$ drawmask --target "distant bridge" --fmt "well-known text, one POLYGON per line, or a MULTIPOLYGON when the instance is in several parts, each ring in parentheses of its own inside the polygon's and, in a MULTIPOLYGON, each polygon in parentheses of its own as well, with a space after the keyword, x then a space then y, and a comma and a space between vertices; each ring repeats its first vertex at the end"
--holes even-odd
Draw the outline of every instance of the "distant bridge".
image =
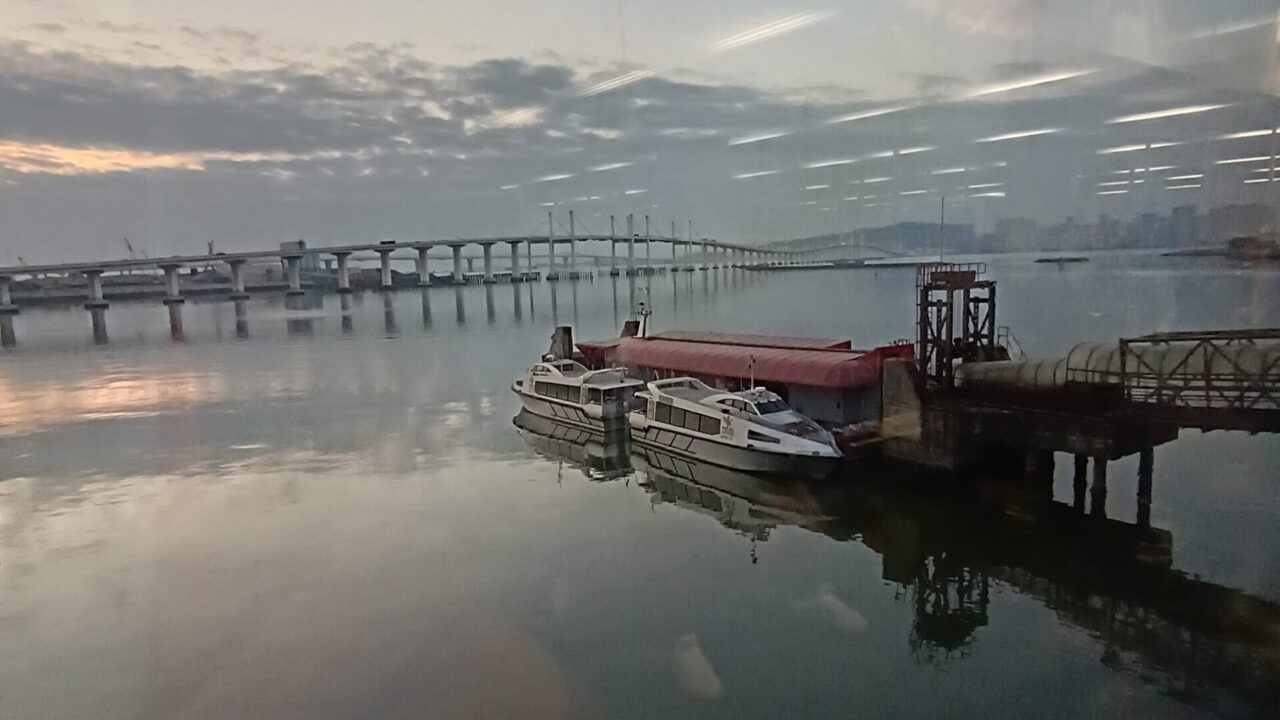
POLYGON ((546 245, 547 280, 557 280, 557 248, 567 246, 567 263, 572 277, 580 243, 609 243, 611 275, 619 273, 618 244, 626 245, 626 273, 633 274, 637 266, 636 245, 646 246, 646 264, 651 261, 653 243, 670 245, 669 265, 684 264, 685 269, 713 270, 723 267, 759 267, 794 264, 812 252, 756 247, 705 238, 699 239, 634 233, 632 218, 628 218, 628 234, 578 234, 570 212, 569 234, 557 236, 549 213, 547 235, 539 235, 396 242, 385 241, 312 248, 301 246, 267 250, 151 258, 133 258, 0 267, 0 313, 13 314, 18 311, 12 300, 12 283, 17 277, 79 273, 87 278, 87 309, 106 308, 102 282, 103 273, 158 269, 164 272, 166 281, 165 304, 183 303, 178 273, 185 267, 202 267, 217 263, 226 265, 230 274, 232 299, 246 299, 243 269, 252 260, 278 260, 286 266, 289 294, 302 294, 301 259, 310 256, 329 256, 335 260, 338 292, 350 292, 348 261, 354 253, 376 253, 380 259, 382 289, 393 289, 390 261, 395 252, 414 251, 419 285, 426 286, 432 281, 428 268, 429 251, 448 247, 453 255, 451 281, 456 284, 467 282, 463 267, 463 249, 474 244, 483 250, 483 282, 497 282, 493 261, 493 246, 505 244, 510 247, 510 280, 515 281, 538 279, 538 275, 521 270, 521 248, 531 269, 534 261, 532 249, 534 245, 546 245), (683 257, 677 256, 680 247, 685 249, 683 257))

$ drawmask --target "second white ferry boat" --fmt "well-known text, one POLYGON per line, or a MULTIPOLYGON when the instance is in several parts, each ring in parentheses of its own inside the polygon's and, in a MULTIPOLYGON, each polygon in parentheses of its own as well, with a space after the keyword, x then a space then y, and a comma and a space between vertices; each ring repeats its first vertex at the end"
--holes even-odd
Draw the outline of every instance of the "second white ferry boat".
POLYGON ((606 421, 612 418, 624 423, 634 395, 644 386, 643 381, 627 377, 624 369, 616 368, 591 371, 576 361, 566 359, 539 362, 512 383, 512 389, 521 399, 523 407, 532 414, 596 430, 606 430, 606 421))
POLYGON ((831 434, 812 420, 791 409, 778 395, 762 388, 733 392, 717 390, 691 376, 649 382, 644 391, 637 393, 629 417, 633 442, 683 456, 742 471, 817 477, 825 476, 833 470, 842 456, 831 434))

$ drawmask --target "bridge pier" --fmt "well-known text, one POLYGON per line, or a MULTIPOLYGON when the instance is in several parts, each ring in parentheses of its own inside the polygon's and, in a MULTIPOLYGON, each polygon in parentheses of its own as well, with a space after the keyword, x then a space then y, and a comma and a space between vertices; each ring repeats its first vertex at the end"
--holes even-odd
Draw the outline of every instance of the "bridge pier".
POLYGON ((520 282, 522 279, 521 275, 520 256, 519 251, 520 245, 520 241, 510 241, 511 263, 511 272, 512 282, 520 282))
POLYGON ((17 345, 13 314, 0 314, 0 348, 13 348, 17 345))
POLYGON ((1086 455, 1073 455, 1074 459, 1073 486, 1073 498, 1072 505, 1075 510, 1079 512, 1083 512, 1085 508, 1085 502, 1088 480, 1088 471, 1089 459, 1086 455))
POLYGON ((1090 490, 1090 514, 1104 518, 1106 517, 1107 481, 1107 473, 1108 459, 1095 456, 1093 466, 1093 478, 1090 490))
POLYGON ((483 263, 483 272, 484 270, 483 282, 487 284, 491 284, 495 282, 493 272, 492 243, 482 243, 483 263))
POLYGON ((13 315, 18 313, 18 309, 13 303, 11 289, 12 277, 7 275, 0 275, 0 315, 13 315))
POLYGON ((1137 497, 1137 524, 1141 527, 1150 527, 1150 512, 1151 508, 1154 464, 1154 448, 1147 448, 1140 451, 1139 456, 1137 497))
POLYGON ((418 280, 417 281, 418 287, 428 287, 430 283, 428 252, 429 248, 425 246, 420 246, 416 248, 417 256, 415 260, 415 269, 418 280))
POLYGON ((176 303, 168 303, 168 309, 171 339, 176 342, 181 342, 185 341, 185 331, 184 329, 181 302, 176 303))
POLYGON ((186 300, 181 296, 180 289, 180 265, 169 264, 161 266, 165 276, 165 286, 166 290, 165 295, 162 301, 165 305, 172 305, 183 304, 186 300))
POLYGON ((334 252, 337 263, 337 292, 340 294, 348 294, 352 292, 349 273, 349 262, 350 252, 334 252))
POLYGON ((85 270, 83 273, 86 278, 88 285, 88 298, 84 305, 85 309, 104 309, 110 306, 104 298, 102 280, 101 278, 104 271, 99 269, 85 270))
POLYGON ((575 215, 573 210, 569 210, 569 271, 570 279, 574 278, 577 272, 576 249, 576 234, 575 215))
POLYGON ((464 246, 460 244, 450 245, 453 258, 453 269, 452 280, 455 285, 462 285, 465 281, 463 270, 463 262, 462 251, 464 246))
POLYGON ((393 281, 390 264, 390 255, 393 249, 379 249, 378 252, 380 264, 380 289, 385 291, 394 289, 393 281))
POLYGON ((107 345, 109 341, 105 315, 107 309, 103 307, 92 307, 90 310, 92 334, 94 344, 100 346, 107 345))
POLYGON ((627 241, 628 247, 627 266, 626 271, 628 275, 633 275, 635 270, 634 264, 635 258, 635 239, 634 216, 630 213, 627 218, 627 241))
POLYGON ((559 273, 556 266, 555 249, 555 238, 549 235, 547 242, 548 273, 546 277, 550 281, 559 281, 559 273))
POLYGON ((249 298, 245 288, 243 273, 244 267, 247 261, 242 259, 237 260, 232 260, 228 262, 231 279, 231 290, 230 299, 234 301, 239 300, 245 300, 249 298))
POLYGON ((286 296, 299 296, 304 294, 301 285, 300 269, 301 255, 290 255, 282 257, 286 264, 287 274, 289 286, 286 296))

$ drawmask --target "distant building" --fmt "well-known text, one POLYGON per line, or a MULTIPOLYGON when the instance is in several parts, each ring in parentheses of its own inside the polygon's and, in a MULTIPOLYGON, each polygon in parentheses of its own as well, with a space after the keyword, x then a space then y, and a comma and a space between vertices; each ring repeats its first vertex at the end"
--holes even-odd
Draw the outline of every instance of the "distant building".
POLYGON ((300 270, 305 273, 311 273, 322 272, 323 268, 318 253, 312 252, 307 252, 307 247, 305 241, 300 240, 284 242, 280 244, 280 250, 287 252, 302 252, 302 257, 300 265, 300 270))
POLYGON ((1234 237, 1259 235, 1272 226, 1275 220, 1275 210, 1265 205, 1251 203, 1247 204, 1226 205, 1211 209, 1209 216, 1209 231, 1213 242, 1218 243, 1234 237))
POLYGON ((1038 225, 1036 221, 1028 218, 1016 217, 996 220, 995 226, 995 234, 1003 237, 1006 251, 1029 251, 1038 249, 1038 225))
POLYGON ((1181 247, 1192 246, 1199 244, 1199 220, 1195 206, 1186 205, 1173 208, 1172 213, 1172 232, 1174 244, 1181 247))

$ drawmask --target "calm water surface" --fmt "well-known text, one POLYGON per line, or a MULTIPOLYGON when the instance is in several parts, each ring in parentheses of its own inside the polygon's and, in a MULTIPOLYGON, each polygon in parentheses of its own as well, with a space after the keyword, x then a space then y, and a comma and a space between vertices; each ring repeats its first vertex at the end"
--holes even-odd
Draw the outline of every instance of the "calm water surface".
MULTIPOLYGON (((269 296, 248 302, 240 319, 231 303, 191 303, 181 309, 181 343, 172 340, 169 312, 158 304, 115 304, 105 315, 108 345, 96 347, 83 309, 25 311, 16 321, 17 346, 0 356, 0 718, 26 718, 881 717, 1261 717, 1277 712, 1280 657, 1280 438, 1191 431, 1157 450, 1152 530, 1135 528, 1136 459, 1112 463, 1108 521, 1071 510, 1070 458, 1059 456, 1053 490, 986 474, 923 481, 900 469, 869 469, 836 484, 764 483, 713 468, 650 468, 642 457, 608 461, 609 449, 584 449, 555 426, 517 426, 510 380, 545 350, 554 324, 574 324, 579 338, 612 336, 634 300, 653 304, 655 326, 849 337, 864 346, 913 335, 911 269, 746 274, 731 272, 551 285, 448 288, 355 297, 345 312, 335 295, 296 310, 269 296)), ((1030 355, 1058 355, 1076 342, 1171 329, 1280 326, 1280 274, 1117 254, 1061 270, 1011 258, 993 262, 1001 315, 1030 355)))

